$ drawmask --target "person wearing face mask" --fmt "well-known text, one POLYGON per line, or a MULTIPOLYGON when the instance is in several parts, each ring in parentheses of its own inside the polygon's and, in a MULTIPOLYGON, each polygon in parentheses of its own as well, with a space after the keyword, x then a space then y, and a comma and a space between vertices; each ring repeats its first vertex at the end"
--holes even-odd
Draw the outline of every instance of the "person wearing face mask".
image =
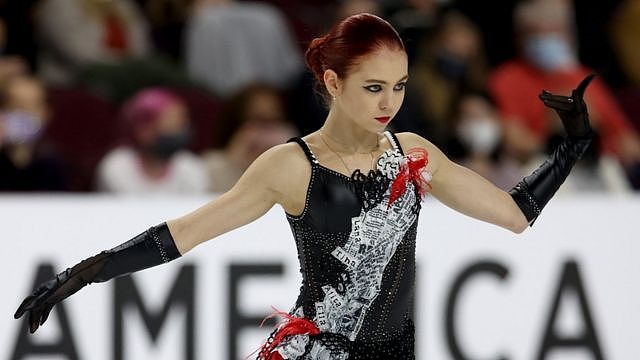
POLYGON ((0 191, 54 191, 67 190, 67 183, 64 171, 63 162, 43 136, 49 120, 49 110, 43 85, 38 79, 27 75, 15 75, 7 80, 0 90, 0 191))
MULTIPOLYGON (((514 12, 514 20, 520 52, 520 57, 501 64, 490 74, 488 84, 491 94, 495 98, 504 123, 505 137, 505 150, 512 157, 522 163, 535 163, 535 157, 543 152, 552 138, 561 133, 560 122, 556 115, 537 101, 536 96, 540 88, 566 93, 570 91, 573 85, 592 71, 579 63, 577 55, 571 6, 569 2, 550 0, 528 0, 517 5, 514 12)), ((600 135, 599 145, 601 155, 619 162, 628 169, 632 169, 634 165, 640 163, 640 141, 638 135, 620 108, 612 93, 604 83, 596 77, 593 82, 588 98, 592 108, 594 128, 600 135)))
POLYGON ((450 136, 450 130, 449 119, 456 100, 463 90, 467 88, 480 88, 484 84, 486 72, 485 55, 483 51, 481 35, 478 28, 467 18, 462 14, 451 9, 443 15, 436 28, 434 36, 425 38, 419 46, 416 60, 412 66, 412 80, 408 85, 411 89, 408 93, 407 106, 401 109, 395 126, 397 130, 414 131, 429 136, 435 144, 443 145, 450 136))
POLYGON ((574 52, 567 38, 558 33, 545 33, 541 34, 528 36, 523 45, 526 59, 534 66, 543 71, 550 72, 555 72, 570 71, 578 66, 574 52))
POLYGON ((502 156, 502 138, 503 134, 501 122, 491 98, 484 91, 469 91, 461 95, 455 107, 453 120, 454 124, 454 137, 451 148, 459 151, 452 151, 452 156, 463 165, 471 169, 487 179, 501 189, 507 189, 522 176, 521 172, 518 166, 502 156))
POLYGON ((186 149, 190 141, 189 119, 186 106, 177 96, 165 89, 153 88, 140 91, 123 106, 121 117, 128 133, 128 144, 116 148, 106 155, 99 165, 98 174, 98 188, 104 191, 120 193, 200 193, 206 190, 206 176, 202 162, 186 149))

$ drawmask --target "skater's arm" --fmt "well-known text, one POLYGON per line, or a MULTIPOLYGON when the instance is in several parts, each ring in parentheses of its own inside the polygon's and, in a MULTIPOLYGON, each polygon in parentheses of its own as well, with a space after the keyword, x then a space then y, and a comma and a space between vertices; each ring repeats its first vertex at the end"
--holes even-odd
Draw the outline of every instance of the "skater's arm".
POLYGON ((27 314, 30 332, 35 332, 46 320, 53 307, 85 286, 95 282, 102 282, 174 260, 199 243, 249 222, 263 214, 279 201, 282 188, 291 184, 284 180, 278 186, 278 181, 288 173, 282 170, 292 161, 286 157, 289 148, 279 145, 263 153, 248 169, 232 190, 194 212, 175 220, 154 226, 125 242, 86 259, 39 285, 34 292, 23 300, 13 316, 17 319, 27 314))
POLYGON ((462 213, 480 220, 492 223, 517 233, 523 232, 527 225, 527 220, 510 195, 506 192, 498 188, 478 174, 471 170, 455 163, 446 157, 437 147, 427 140, 413 133, 399 133, 397 135, 403 148, 421 147, 427 150, 429 155, 429 169, 432 174, 431 187, 431 194, 444 204, 462 213))
POLYGON ((452 162, 436 147, 418 135, 408 133, 400 134, 409 147, 418 146, 427 149, 431 163, 432 180, 431 182, 433 195, 447 205, 458 211, 478 219, 493 223, 518 233, 523 232, 527 225, 532 225, 544 207, 567 177, 571 169, 584 153, 591 142, 593 137, 586 104, 583 99, 584 92, 595 75, 589 75, 573 90, 570 96, 555 95, 543 90, 539 97, 546 106, 557 112, 568 135, 546 161, 531 174, 525 177, 508 192, 502 191, 474 172, 452 162))
POLYGON ((194 211, 179 218, 168 221, 168 225, 177 247, 181 254, 184 254, 197 245, 203 242, 251 222, 264 214, 276 204, 281 202, 283 195, 290 155, 286 145, 278 145, 266 151, 255 160, 231 189, 220 196, 194 211))

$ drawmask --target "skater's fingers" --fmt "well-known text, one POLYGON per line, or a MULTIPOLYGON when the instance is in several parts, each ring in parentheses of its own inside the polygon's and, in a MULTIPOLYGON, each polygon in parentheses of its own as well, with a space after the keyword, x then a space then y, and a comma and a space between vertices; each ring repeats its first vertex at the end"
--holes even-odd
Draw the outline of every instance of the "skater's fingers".
POLYGON ((44 325, 43 324, 47 319, 51 311, 54 306, 54 304, 50 304, 46 305, 44 310, 41 316, 40 323, 40 325, 44 325))
POLYGON ((559 110, 564 111, 571 111, 574 107, 573 103, 555 101, 549 100, 543 100, 544 104, 548 107, 559 110))
POLYGON ((562 101, 570 103, 574 102, 573 98, 571 97, 560 95, 555 95, 548 93, 544 93, 540 94, 540 99, 544 101, 545 100, 562 101))
POLYGON ((14 314, 14 319, 19 319, 23 314, 34 306, 34 301, 36 297, 37 296, 31 295, 26 298, 23 301, 18 308, 14 314))
POLYGON ((39 325, 39 312, 38 312, 34 309, 29 311, 29 317, 30 333, 33 333, 38 329, 39 325))

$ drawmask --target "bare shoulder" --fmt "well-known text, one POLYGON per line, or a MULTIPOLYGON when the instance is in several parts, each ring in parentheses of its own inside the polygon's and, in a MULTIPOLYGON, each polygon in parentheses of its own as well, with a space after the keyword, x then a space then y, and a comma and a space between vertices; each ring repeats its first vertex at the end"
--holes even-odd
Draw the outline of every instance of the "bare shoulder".
POLYGON ((400 132, 395 134, 405 152, 409 151, 411 148, 418 147, 426 149, 429 155, 429 163, 432 170, 434 172, 438 169, 440 165, 447 160, 447 159, 440 149, 428 140, 417 134, 410 132, 400 132))
POLYGON ((265 151, 250 165, 236 185, 243 190, 262 188, 273 194, 275 202, 283 206, 287 212, 293 213, 303 205, 308 181, 311 175, 311 167, 302 148, 296 143, 291 142, 277 145, 265 151))
POLYGON ((291 142, 277 145, 270 148, 260 155, 256 160, 260 162, 264 166, 281 169, 294 167, 303 165, 306 161, 305 154, 297 143, 291 142))
POLYGON ((284 187, 285 189, 298 177, 306 174, 310 172, 308 161, 304 153, 298 144, 292 142, 277 145, 270 148, 261 154, 250 167, 255 167, 259 176, 262 181, 268 181, 274 187, 284 187))

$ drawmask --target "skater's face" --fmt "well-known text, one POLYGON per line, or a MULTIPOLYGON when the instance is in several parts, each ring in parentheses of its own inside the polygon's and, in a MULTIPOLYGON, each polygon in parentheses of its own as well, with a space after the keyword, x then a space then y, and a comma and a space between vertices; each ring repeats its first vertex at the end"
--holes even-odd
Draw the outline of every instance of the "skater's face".
POLYGON ((396 49, 391 49, 384 47, 359 59, 351 68, 344 79, 338 78, 334 71, 329 70, 325 71, 325 83, 330 94, 335 96, 331 109, 337 111, 342 115, 352 121, 357 125, 371 132, 381 132, 398 112, 404 99, 406 82, 408 78, 408 63, 407 56, 404 50, 396 49))

